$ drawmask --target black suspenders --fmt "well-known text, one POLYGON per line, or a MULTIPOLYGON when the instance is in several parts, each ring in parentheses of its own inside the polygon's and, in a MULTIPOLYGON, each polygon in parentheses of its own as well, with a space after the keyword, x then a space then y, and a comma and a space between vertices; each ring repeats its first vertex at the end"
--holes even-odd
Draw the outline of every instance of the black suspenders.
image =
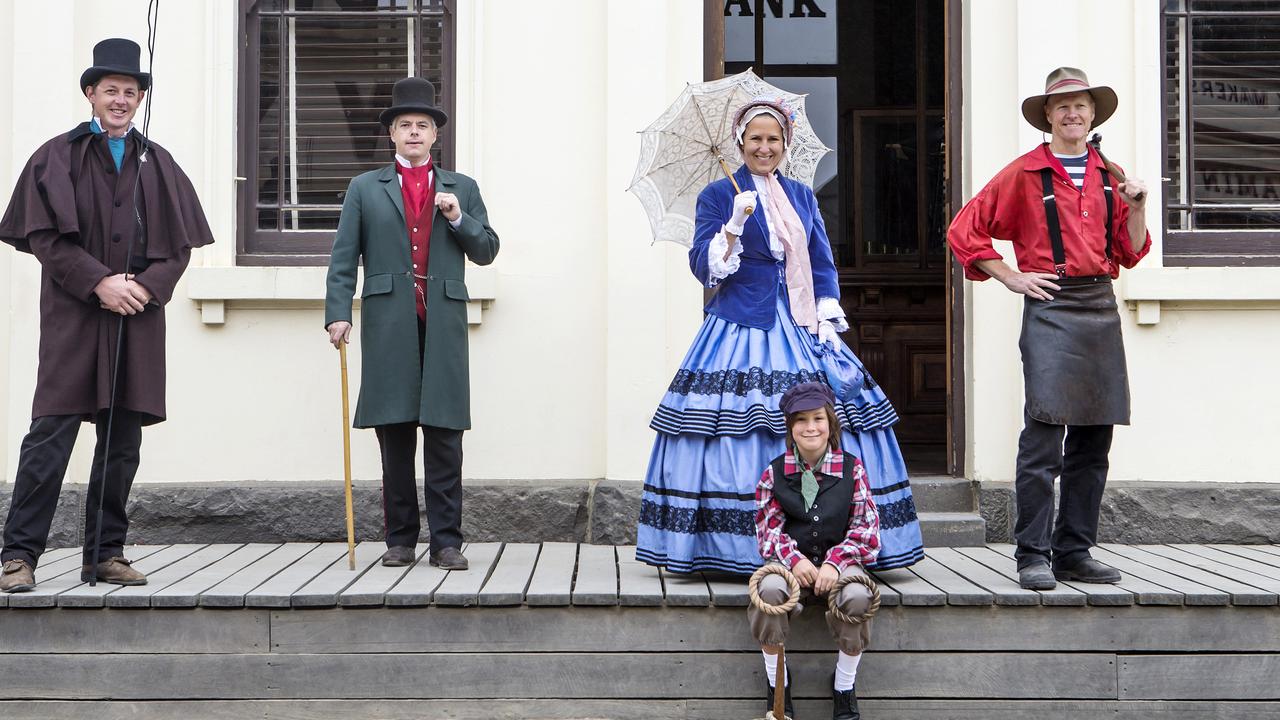
MULTIPOLYGON (((1048 230, 1056 274, 1061 278, 1066 276, 1066 260, 1053 185, 1053 171, 1049 168, 1043 168, 1041 172, 1043 195, 1048 230)), ((1112 254, 1113 190, 1108 172, 1103 166, 1100 170, 1104 191, 1106 210, 1106 256, 1109 263, 1113 263, 1112 254)))

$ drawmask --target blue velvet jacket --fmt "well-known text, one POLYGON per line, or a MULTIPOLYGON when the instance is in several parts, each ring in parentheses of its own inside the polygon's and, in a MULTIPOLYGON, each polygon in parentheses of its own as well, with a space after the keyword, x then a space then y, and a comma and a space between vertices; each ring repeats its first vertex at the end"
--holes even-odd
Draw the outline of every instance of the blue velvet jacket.
MULTIPOLYGON (((689 253, 690 269, 705 287, 719 287, 703 310, 723 319, 743 325, 766 330, 772 329, 776 318, 776 300, 785 270, 785 263, 774 258, 769 246, 765 204, 761 198, 754 214, 748 218, 743 234, 739 239, 743 246, 739 270, 716 283, 709 275, 708 256, 711 241, 732 215, 734 187, 727 177, 708 185, 698 196, 694 237, 689 253)), ((813 278, 815 301, 823 297, 839 298, 838 279, 827 234, 812 190, 803 184, 779 174, 778 178, 802 223, 806 233, 813 278)), ((744 164, 733 175, 743 190, 756 188, 749 171, 744 164)))

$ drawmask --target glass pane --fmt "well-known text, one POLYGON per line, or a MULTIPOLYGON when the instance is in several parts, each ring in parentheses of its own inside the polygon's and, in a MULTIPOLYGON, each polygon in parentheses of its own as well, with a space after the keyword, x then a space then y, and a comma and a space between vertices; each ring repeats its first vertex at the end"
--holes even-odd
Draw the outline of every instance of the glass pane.
POLYGON ((946 81, 946 8, 944 0, 927 0, 926 4, 924 37, 925 77, 925 101, 928 106, 941 108, 945 101, 946 81))
POLYGON ((926 247, 929 253, 943 254, 946 250, 946 231, 950 221, 946 216, 945 153, 945 123, 941 116, 926 118, 925 178, 926 238, 926 247))
POLYGON ((288 11, 337 13, 342 12, 367 12, 408 10, 416 3, 412 0, 263 0, 256 6, 259 13, 288 11))
POLYGON ((766 81, 788 92, 807 95, 805 102, 806 117, 816 135, 832 152, 827 153, 818 164, 813 186, 833 250, 836 254, 837 265, 841 264, 841 250, 848 244, 840 222, 839 208, 841 199, 840 184, 837 177, 838 163, 839 128, 837 82, 836 77, 765 77, 766 81))
POLYGON ((295 41, 294 53, 296 60, 290 81, 295 89, 290 120, 293 130, 283 151, 288 189, 285 200, 297 204, 340 204, 340 196, 352 177, 392 160, 385 133, 377 117, 390 104, 392 83, 410 74, 408 51, 410 27, 405 19, 367 20, 333 20, 317 18, 300 18, 293 21, 295 41), (291 170, 296 168, 296 182, 291 170))
POLYGON ((768 0, 763 3, 765 15, 764 20, 765 62, 771 64, 837 64, 837 0, 768 0))
POLYGON ((1250 209, 1214 210, 1210 211, 1200 210, 1195 212, 1195 226, 1200 229, 1213 229, 1217 230, 1236 229, 1272 230, 1280 228, 1280 207, 1271 209, 1250 209))
POLYGON ((910 106, 915 104, 916 82, 916 49, 915 2, 873 1, 845 4, 845 11, 852 16, 844 26, 849 38, 842 38, 844 62, 860 68, 875 68, 871 71, 854 74, 847 89, 849 104, 856 107, 910 106))
MULTIPOLYGON (((1191 33, 1193 174, 1192 201, 1198 204, 1242 205, 1280 202, 1280 125, 1276 121, 1276 108, 1280 101, 1280 16, 1262 17, 1205 17, 1192 19, 1191 33)), ((1263 213, 1256 222, 1245 212, 1194 213, 1197 227, 1213 228, 1273 226, 1269 213, 1263 213)))
POLYGON ((863 117, 858 120, 860 154, 855 160, 859 183, 859 195, 855 210, 860 216, 859 222, 864 253, 868 255, 908 255, 918 252, 917 219, 917 184, 916 163, 918 158, 915 121, 909 118, 889 117, 863 117))
POLYGON ((283 229, 289 231, 320 231, 336 229, 340 208, 300 208, 296 209, 286 208, 281 214, 284 222, 283 229))
MULTIPOLYGON (((275 204, 280 202, 280 174, 278 149, 281 132, 279 125, 281 116, 280 105, 281 42, 280 34, 283 23, 279 18, 263 17, 260 24, 259 47, 260 64, 258 94, 258 111, 259 159, 256 178, 258 202, 262 204, 275 204)), ((274 227, 276 222, 275 213, 261 213, 259 217, 259 228, 274 227), (271 225, 263 225, 265 216, 271 225)))
POLYGON ((1190 0, 1190 11, 1225 12, 1280 12, 1280 0, 1190 0))
POLYGON ((753 7, 757 0, 726 1, 724 22, 725 39, 725 62, 754 62, 755 54, 755 15, 753 7))
MULTIPOLYGON (((1170 179, 1166 185, 1166 204, 1181 204, 1187 201, 1187 181, 1184 125, 1186 117, 1184 85, 1185 81, 1182 58, 1186 20, 1170 16, 1165 23, 1166 48, 1165 67, 1165 103, 1167 152, 1164 174, 1170 179)), ((1171 212, 1168 217, 1168 228, 1173 229, 1188 229, 1189 214, 1171 212)))

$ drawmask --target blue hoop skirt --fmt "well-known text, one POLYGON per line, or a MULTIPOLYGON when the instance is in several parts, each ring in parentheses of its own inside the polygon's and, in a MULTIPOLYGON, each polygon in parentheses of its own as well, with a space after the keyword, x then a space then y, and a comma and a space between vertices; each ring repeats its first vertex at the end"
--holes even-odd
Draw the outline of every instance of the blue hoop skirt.
POLYGON ((793 321, 786 302, 784 286, 779 286, 776 323, 769 331, 753 328, 708 315, 650 424, 657 433, 646 475, 639 520, 636 559, 677 572, 710 570, 749 574, 762 564, 755 535, 755 488, 766 465, 784 451, 785 421, 778 405, 782 394, 795 384, 818 379, 832 386, 840 403, 836 410, 843 429, 842 448, 863 460, 881 520, 881 552, 872 568, 885 569, 910 565, 924 557, 920 529, 905 466, 891 426, 899 419, 886 397, 847 346, 834 352, 793 321))

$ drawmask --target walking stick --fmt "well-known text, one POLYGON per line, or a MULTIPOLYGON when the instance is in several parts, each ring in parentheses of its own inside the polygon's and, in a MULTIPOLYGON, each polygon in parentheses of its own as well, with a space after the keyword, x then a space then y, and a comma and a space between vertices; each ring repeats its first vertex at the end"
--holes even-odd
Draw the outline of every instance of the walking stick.
POLYGON ((351 462, 347 362, 346 342, 339 342, 341 373, 342 415, 346 524, 348 549, 349 569, 353 571, 356 569, 355 558, 354 522, 351 462))
MULTIPOLYGON (((118 398, 118 382, 126 315, 122 314, 119 319, 110 379, 110 397, 107 410, 106 434, 103 445, 102 462, 98 492, 89 578, 89 587, 97 587, 104 501, 114 424, 118 398)), ((126 247, 124 276, 126 283, 134 276, 129 272, 132 268, 134 243, 140 233, 145 233, 145 228, 139 212, 138 193, 143 167, 149 147, 149 126, 151 111, 151 96, 147 95, 142 128, 143 148, 138 157, 138 167, 132 191, 133 209, 136 227, 126 247)), ((148 36, 148 69, 154 75, 154 53, 158 21, 158 0, 149 0, 147 14, 148 36)), ((151 90, 154 90, 154 76, 151 90)))
MULTIPOLYGON (((797 605, 801 591, 799 582, 787 568, 780 564, 770 563, 759 568, 751 577, 748 584, 749 601, 760 611, 769 615, 778 615, 789 613, 797 605), (773 605, 763 600, 758 594, 758 586, 761 580, 769 574, 777 574, 783 577, 789 588, 789 598, 780 605, 773 605)), ((790 720, 785 714, 786 679, 785 656, 785 648, 780 648, 777 656, 775 678, 774 706, 764 720, 790 720)))

